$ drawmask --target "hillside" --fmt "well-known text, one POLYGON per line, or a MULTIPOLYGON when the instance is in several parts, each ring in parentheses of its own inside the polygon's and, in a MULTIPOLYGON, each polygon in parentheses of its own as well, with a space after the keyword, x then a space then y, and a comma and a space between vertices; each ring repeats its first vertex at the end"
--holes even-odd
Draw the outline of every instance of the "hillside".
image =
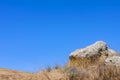
POLYGON ((39 71, 36 73, 30 73, 13 70, 10 70, 1 68, 0 71, 0 80, 120 80, 120 57, 117 53, 117 52, 111 49, 109 49, 106 43, 102 41, 97 41, 97 42, 91 45, 84 48, 78 49, 70 53, 68 63, 63 67, 61 67, 57 65, 53 68, 49 67, 44 70, 39 71))
POLYGON ((33 74, 31 73, 23 72, 19 71, 6 69, 2 68, 0 68, 0 80, 25 80, 25 78, 27 78, 33 74))

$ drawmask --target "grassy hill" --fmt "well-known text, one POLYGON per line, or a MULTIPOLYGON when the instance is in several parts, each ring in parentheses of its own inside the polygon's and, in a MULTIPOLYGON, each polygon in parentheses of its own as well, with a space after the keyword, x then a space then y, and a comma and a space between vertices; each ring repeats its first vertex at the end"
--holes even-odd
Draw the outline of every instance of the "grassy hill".
POLYGON ((61 67, 57 65, 53 68, 52 69, 49 65, 46 69, 38 71, 39 72, 33 73, 24 72, 13 70, 5 69, 1 68, 0 71, 0 80, 120 80, 120 57, 115 51, 108 48, 105 42, 99 41, 94 44, 82 49, 78 49, 73 52, 69 55, 69 60, 67 64, 63 67, 61 67))
POLYGON ((34 73, 30 73, 24 72, 13 70, 4 69, 0 69, 0 80, 120 80, 120 67, 110 66, 100 65, 98 66, 90 66, 90 67, 86 69, 84 68, 85 69, 81 69, 78 67, 72 66, 68 68, 69 67, 60 68, 62 67, 56 66, 56 67, 52 69, 53 68, 49 67, 47 69, 39 71, 40 72, 34 73))

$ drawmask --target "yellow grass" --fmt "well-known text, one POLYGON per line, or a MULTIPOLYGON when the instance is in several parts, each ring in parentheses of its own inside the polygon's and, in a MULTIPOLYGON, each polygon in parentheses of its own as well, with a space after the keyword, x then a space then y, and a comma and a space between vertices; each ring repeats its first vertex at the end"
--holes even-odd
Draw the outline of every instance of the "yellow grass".
POLYGON ((57 66, 54 68, 49 67, 44 70, 41 70, 36 73, 30 73, 18 71, 5 69, 0 69, 0 80, 120 80, 120 67, 112 66, 109 65, 109 66, 103 64, 104 58, 105 57, 98 58, 94 57, 90 58, 86 58, 82 59, 83 58, 77 58, 71 57, 67 65, 64 67, 57 66))

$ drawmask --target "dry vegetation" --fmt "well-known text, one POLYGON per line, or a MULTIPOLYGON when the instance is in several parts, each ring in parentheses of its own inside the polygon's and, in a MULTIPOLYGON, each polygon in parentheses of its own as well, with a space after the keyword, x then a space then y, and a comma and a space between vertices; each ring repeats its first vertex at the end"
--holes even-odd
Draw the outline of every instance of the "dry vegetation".
POLYGON ((53 68, 50 67, 50 66, 44 70, 42 70, 36 73, 29 73, 17 71, 4 69, 0 69, 0 80, 120 80, 120 67, 114 66, 110 66, 110 65, 108 66, 103 64, 95 63, 95 64, 88 61, 89 60, 83 61, 82 59, 82 64, 80 64, 80 62, 75 63, 73 63, 77 65, 71 65, 71 66, 67 64, 65 67, 61 67, 57 65, 53 68), (89 62, 86 62, 87 61, 89 62))
POLYGON ((61 67, 58 65, 57 65, 53 68, 49 66, 46 69, 38 71, 39 72, 34 73, 30 73, 18 71, 5 69, 0 69, 0 80, 120 80, 120 57, 117 56, 120 56, 120 55, 116 55, 116 52, 112 50, 108 49, 107 48, 106 44, 103 42, 100 41, 84 49, 76 51, 73 52, 72 55, 69 56, 69 60, 67 64, 63 67, 61 67), (82 57, 75 54, 82 54, 86 52, 84 51, 89 51, 85 54, 88 54, 88 55, 83 55, 86 57, 82 57), (110 59, 108 58, 111 57, 113 58, 107 61, 111 63, 110 64, 106 64, 106 59, 110 59), (91 51, 92 53, 92 56, 89 56, 90 53, 91 55, 91 51), (95 54, 93 54, 93 53, 97 53, 95 54), (113 65, 116 64, 118 65, 113 65), (82 52, 83 50, 84 52, 82 52))

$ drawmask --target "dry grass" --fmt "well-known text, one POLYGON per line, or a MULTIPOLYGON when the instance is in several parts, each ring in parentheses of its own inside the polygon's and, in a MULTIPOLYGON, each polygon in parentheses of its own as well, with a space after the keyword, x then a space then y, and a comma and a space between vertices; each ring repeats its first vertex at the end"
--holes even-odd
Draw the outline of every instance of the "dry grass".
POLYGON ((57 65, 53 68, 52 69, 49 65, 45 70, 42 70, 36 73, 29 73, 17 71, 4 69, 0 69, 0 80, 120 80, 120 66, 116 67, 118 66, 103 65, 104 57, 98 58, 94 57, 96 58, 91 57, 93 58, 87 58, 83 59, 77 58, 72 57, 68 63, 65 67, 61 67, 58 65, 57 65))
POLYGON ((99 66, 89 66, 88 68, 80 69, 79 67, 73 66, 70 67, 65 70, 64 68, 52 69, 51 71, 43 70, 40 71, 36 73, 32 74, 32 73, 19 72, 17 71, 7 70, 3 69, 5 70, 0 69, 0 80, 120 80, 120 67, 112 66, 101 65, 99 66))
POLYGON ((65 66, 69 67, 74 66, 81 68, 82 69, 86 68, 85 69, 89 67, 89 66, 93 66, 94 65, 98 66, 102 64, 103 64, 104 60, 105 62, 106 56, 99 55, 95 55, 95 56, 83 58, 81 58, 77 57, 79 58, 71 56, 69 59, 68 64, 65 66))

